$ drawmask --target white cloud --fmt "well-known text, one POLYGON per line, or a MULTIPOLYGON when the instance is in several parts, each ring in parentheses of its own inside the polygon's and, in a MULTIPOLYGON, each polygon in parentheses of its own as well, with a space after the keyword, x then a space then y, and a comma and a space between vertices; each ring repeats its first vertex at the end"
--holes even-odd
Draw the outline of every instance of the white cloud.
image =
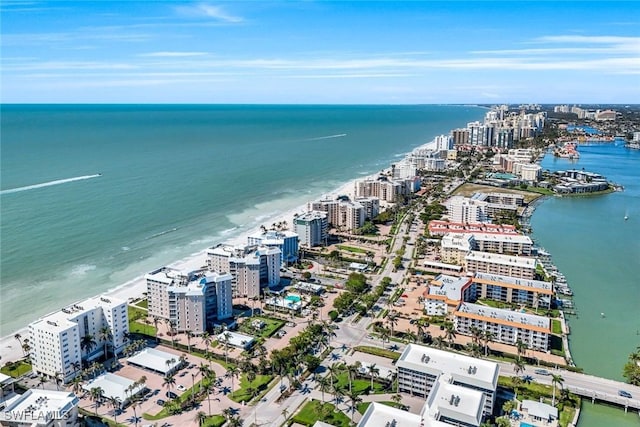
POLYGON ((178 6, 174 9, 179 13, 185 16, 196 17, 203 17, 210 18, 229 23, 240 23, 245 20, 241 17, 233 15, 227 12, 220 6, 204 3, 198 3, 198 4, 187 6, 178 6))

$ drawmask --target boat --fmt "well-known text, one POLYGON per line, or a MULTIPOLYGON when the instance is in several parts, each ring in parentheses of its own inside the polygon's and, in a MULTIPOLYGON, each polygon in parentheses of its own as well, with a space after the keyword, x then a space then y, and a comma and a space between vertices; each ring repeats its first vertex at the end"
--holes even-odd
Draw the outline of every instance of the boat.
POLYGON ((628 215, 625 215, 624 218, 624 220, 628 220, 629 216, 628 218, 628 215))
POLYGON ((605 318, 605 313, 601 313, 601 317, 604 318, 605 318))

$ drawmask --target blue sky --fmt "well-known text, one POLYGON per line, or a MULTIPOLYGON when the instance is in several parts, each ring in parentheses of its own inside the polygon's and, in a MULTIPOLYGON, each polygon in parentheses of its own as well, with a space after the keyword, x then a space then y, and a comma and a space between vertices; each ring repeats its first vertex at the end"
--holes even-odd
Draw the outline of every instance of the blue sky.
POLYGON ((396 104, 439 103, 636 103, 640 101, 640 2, 584 1, 403 2, 247 1, 224 2, 116 1, 48 2, 3 0, 1 6, 1 31, 2 103, 89 103, 320 103, 353 104, 382 103, 396 104))

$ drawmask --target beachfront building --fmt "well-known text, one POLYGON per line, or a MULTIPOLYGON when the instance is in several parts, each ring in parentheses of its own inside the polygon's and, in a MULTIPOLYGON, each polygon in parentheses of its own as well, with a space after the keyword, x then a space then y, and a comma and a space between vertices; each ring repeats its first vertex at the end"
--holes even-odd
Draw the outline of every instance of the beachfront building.
POLYGON ((207 250, 207 265, 210 270, 222 273, 227 271, 232 277, 232 289, 233 297, 240 297, 255 298, 259 297, 263 288, 276 286, 280 283, 281 251, 277 247, 257 246, 236 246, 221 244, 207 250))
POLYGON ((517 256, 475 251, 470 251, 465 258, 465 270, 469 273, 486 273, 525 279, 534 279, 536 274, 536 259, 532 257, 517 256))
POLYGON ((484 395, 482 415, 491 415, 494 407, 499 374, 499 367, 497 363, 414 344, 409 344, 396 363, 397 371, 398 391, 427 398, 438 381, 480 392, 484 395))
POLYGON ((308 248, 317 246, 326 245, 328 234, 328 220, 326 212, 316 211, 309 211, 295 217, 293 222, 295 230, 299 237, 299 241, 300 245, 308 248))
POLYGON ((3 409, 0 413, 0 425, 7 427, 73 427, 80 425, 78 414, 79 399, 73 392, 31 389, 20 395, 16 394, 3 403, 3 409))
POLYGON ((53 378, 59 377, 66 383, 76 376, 83 361, 91 361, 104 355, 104 349, 117 354, 121 352, 125 344, 125 336, 128 332, 128 321, 127 302, 112 297, 98 296, 71 305, 33 322, 29 326, 29 340, 32 368, 35 373, 53 378))
POLYGON ((309 203, 309 210, 326 212, 329 226, 351 232, 363 226, 366 216, 366 210, 364 206, 358 202, 352 201, 343 196, 336 199, 325 199, 309 203))
POLYGON ((298 254, 299 238, 297 233, 286 230, 268 230, 264 231, 260 231, 247 237, 247 244, 250 246, 265 246, 271 248, 276 248, 280 250, 281 256, 281 264, 284 265, 294 263, 298 260, 298 254))
POLYGON ((371 220, 379 215, 380 211, 380 200, 376 197, 360 197, 355 199, 355 203, 356 202, 363 206, 365 213, 365 220, 371 220))
POLYGON ((355 194, 356 198, 363 197, 374 197, 387 202, 395 203, 401 195, 408 195, 420 189, 420 181, 417 177, 402 179, 389 179, 387 176, 381 175, 375 178, 368 178, 355 181, 355 194))
POLYGON ((471 335, 474 328, 485 331, 493 332, 493 341, 514 346, 519 339, 531 349, 541 351, 547 351, 549 347, 549 337, 551 333, 551 320, 546 317, 508 310, 494 308, 483 305, 463 302, 454 313, 454 324, 456 332, 467 335, 471 335))
POLYGON ((457 277, 444 274, 440 274, 429 282, 429 286, 423 295, 423 301, 425 313, 430 316, 445 316, 449 313, 455 311, 461 301, 466 301, 474 297, 476 292, 472 287, 472 278, 465 276, 461 277, 457 277))
POLYGON ((488 218, 486 210, 488 202, 476 200, 461 196, 452 196, 444 204, 447 209, 447 216, 450 221, 460 223, 479 223, 486 222, 488 218))
POLYGON ((531 307, 538 308, 549 309, 554 296, 553 283, 549 282, 528 279, 516 278, 508 276, 482 273, 476 273, 471 280, 473 285, 471 298, 465 298, 464 301, 474 301, 478 299, 489 299, 506 303, 523 304, 531 307))
POLYGON ((520 176, 522 180, 534 183, 539 181, 542 176, 542 167, 537 164, 523 164, 520 169, 520 176))
POLYGON ((171 321, 174 327, 178 332, 189 331, 196 333, 201 333, 220 320, 232 317, 232 289, 231 284, 232 278, 229 273, 219 273, 203 270, 187 272, 167 267, 163 267, 145 275, 147 285, 148 315, 171 321))
POLYGON ((475 223, 473 224, 458 222, 439 220, 431 220, 428 225, 429 234, 433 236, 443 236, 447 233, 451 232, 460 233, 466 233, 515 234, 519 234, 515 226, 506 224, 475 223))
POLYGON ((244 334, 237 332, 225 331, 217 335, 217 341, 223 345, 227 345, 238 348, 244 350, 251 348, 255 341, 254 337, 244 334))

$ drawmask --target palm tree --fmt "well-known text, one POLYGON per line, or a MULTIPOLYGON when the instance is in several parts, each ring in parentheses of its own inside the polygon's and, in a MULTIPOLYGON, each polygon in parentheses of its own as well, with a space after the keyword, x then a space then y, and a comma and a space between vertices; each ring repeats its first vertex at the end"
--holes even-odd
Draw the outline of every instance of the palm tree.
POLYGON ((407 329, 405 333, 405 342, 410 343, 415 343, 417 339, 417 337, 415 333, 414 333, 409 329, 407 329))
POLYGON ((228 347, 231 336, 229 332, 225 332, 222 340, 224 344, 224 351, 225 359, 225 363, 228 363, 228 347))
POLYGON ((188 346, 188 352, 191 353, 191 338, 195 335, 189 330, 186 331, 186 335, 188 346))
POLYGON ((80 345, 81 349, 85 351, 88 355, 90 353, 92 349, 96 346, 96 343, 95 338, 90 334, 86 334, 81 340, 80 345))
POLYGON ((76 378, 75 376, 71 382, 72 390, 77 396, 82 390, 82 379, 80 376, 76 376, 76 378))
POLYGON ((353 423, 353 416, 356 409, 357 403, 362 402, 362 398, 360 397, 359 397, 358 393, 354 391, 350 391, 347 395, 350 401, 351 422, 353 423))
POLYGON ((172 348, 175 348, 175 336, 176 332, 175 329, 176 325, 175 321, 174 321, 170 319, 164 319, 165 323, 169 327, 169 331, 168 332, 171 338, 172 344, 172 348))
POLYGON ((513 385, 516 396, 516 398, 521 384, 522 384, 522 380, 518 375, 511 377, 511 381, 513 385))
POLYGON ((558 385, 562 386, 564 380, 562 376, 558 374, 552 374, 552 381, 553 391, 552 402, 552 406, 555 406, 555 404, 556 386, 558 385))
POLYGON ((442 349, 444 346, 446 342, 446 340, 444 336, 438 336, 434 338, 434 343, 438 349, 442 349))
POLYGON ((352 384, 353 380, 357 375, 361 367, 361 362, 357 361, 352 365, 348 365, 346 366, 346 370, 348 375, 349 383, 349 392, 353 391, 352 390, 352 384))
POLYGON ((212 336, 207 332, 205 331, 202 335, 201 337, 203 342, 205 346, 205 355, 206 357, 209 353, 209 346, 212 344, 213 340, 212 336))
POLYGON ((108 340, 113 338, 113 336, 111 330, 108 326, 104 326, 99 330, 98 335, 99 340, 103 342, 104 344, 104 350, 103 348, 105 360, 108 356, 107 350, 108 340))
POLYGON ((234 411, 232 408, 228 407, 228 408, 223 409, 222 413, 229 422, 230 417, 233 415, 234 411))
POLYGON ((485 353, 485 357, 487 357, 489 348, 488 344, 495 338, 495 334, 491 331, 487 329, 483 333, 482 339, 484 340, 485 353))
POLYGON ((514 368, 514 373, 515 371, 516 375, 519 375, 519 373, 524 371, 526 367, 526 365, 523 360, 519 359, 518 359, 513 362, 514 368))
POLYGON ((213 383, 211 382, 204 382, 203 380, 202 385, 202 392, 206 393, 208 404, 208 410, 209 416, 211 416, 210 395, 210 394, 213 389, 213 383))
POLYGON ((116 396, 112 396, 114 397, 109 397, 107 400, 111 407, 112 407, 114 415, 114 420, 117 426, 117 415, 122 403, 120 399, 116 396))
POLYGON ((161 320, 158 316, 153 316, 152 318, 152 322, 156 331, 156 343, 160 342, 159 341, 158 332, 158 326, 161 320))
MULTIPOLYGON (((21 348, 23 347, 23 344, 21 334, 17 333, 14 336, 14 338, 18 341, 21 348)), ((26 356, 26 354, 23 348, 23 355, 26 356)))
POLYGON ((329 379, 325 376, 319 376, 316 381, 317 381, 320 390, 322 394, 322 403, 325 403, 324 393, 330 391, 331 389, 331 385, 329 379))
POLYGON ((456 333, 454 324, 450 322, 447 322, 444 324, 445 330, 444 329, 446 339, 449 343, 449 347, 452 348, 454 339, 456 338, 456 333))
POLYGON ((167 391, 171 391, 171 389, 176 383, 175 377, 172 375, 166 375, 163 379, 163 383, 162 385, 166 387, 169 390, 167 391))
POLYGON ((402 400, 402 395, 396 392, 391 398, 396 404, 400 404, 400 403, 402 400))
POLYGON ((338 363, 339 362, 335 362, 328 366, 327 369, 328 373, 329 373, 330 385, 333 390, 334 388, 334 380, 338 375, 341 370, 342 372, 342 364, 338 363))
POLYGON ((56 388, 58 392, 59 391, 59 387, 62 382, 62 373, 56 371, 53 378, 56 384, 56 388))
POLYGON ((242 419, 238 416, 234 416, 229 419, 228 426, 231 427, 240 427, 244 424, 243 423, 242 419))
POLYGON ((234 391, 234 379, 239 376, 239 371, 238 367, 234 365, 231 365, 227 368, 226 375, 227 376, 231 378, 232 385, 231 390, 234 391))
POLYGON ((90 399, 95 402, 95 415, 97 415, 97 411, 99 404, 102 399, 103 393, 103 389, 100 387, 95 387, 90 389, 90 399))
POLYGON ((201 411, 198 411, 194 419, 199 424, 197 425, 202 426, 206 420, 207 416, 205 412, 201 411))
POLYGON ((516 342, 517 354, 518 354, 518 358, 519 360, 521 356, 525 354, 528 347, 527 343, 523 342, 519 337, 516 342))
POLYGON ((390 333, 389 329, 385 328, 384 328, 380 330, 380 335, 382 342, 382 347, 385 348, 385 344, 384 346, 385 341, 389 341, 391 336, 390 333))
POLYGON ((391 337, 395 336, 394 335, 394 328, 395 326, 398 322, 398 313, 394 311, 391 311, 387 316, 387 322, 389 323, 391 332, 391 337))
POLYGON ((136 427, 138 423, 139 422, 139 418, 137 417, 136 408, 140 406, 141 402, 139 396, 133 396, 131 400, 131 406, 133 410, 134 414, 134 422, 136 427))
POLYGON ((380 371, 379 368, 377 368, 375 363, 370 365, 369 366, 368 368, 371 379, 371 391, 373 392, 373 385, 374 375, 375 377, 379 376, 380 371))

